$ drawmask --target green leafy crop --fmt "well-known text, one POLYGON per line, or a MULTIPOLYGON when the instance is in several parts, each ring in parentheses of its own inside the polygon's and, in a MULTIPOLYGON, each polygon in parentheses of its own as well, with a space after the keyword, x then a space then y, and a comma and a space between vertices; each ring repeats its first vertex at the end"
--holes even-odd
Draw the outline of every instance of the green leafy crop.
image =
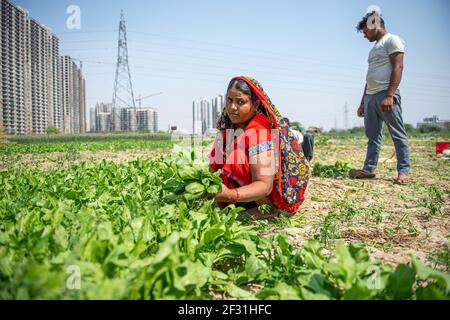
POLYGON ((315 163, 314 165, 313 172, 313 176, 317 177, 328 178, 336 178, 342 176, 346 176, 351 168, 348 164, 341 161, 335 161, 337 162, 333 165, 324 165, 319 163, 315 163))
POLYGON ((323 256, 321 244, 311 240, 300 248, 293 245, 285 233, 261 237, 255 224, 246 225, 236 219, 244 209, 231 205, 223 209, 217 207, 211 197, 221 189, 220 173, 210 173, 207 163, 196 163, 192 160, 161 158, 157 160, 139 160, 122 163, 104 161, 88 165, 84 163, 48 171, 26 168, 0 172, 0 299, 211 299, 229 297, 255 299, 448 299, 450 290, 449 275, 432 269, 413 259, 410 264, 398 266, 395 270, 369 258, 367 250, 360 244, 338 244, 337 249, 329 255, 323 256))

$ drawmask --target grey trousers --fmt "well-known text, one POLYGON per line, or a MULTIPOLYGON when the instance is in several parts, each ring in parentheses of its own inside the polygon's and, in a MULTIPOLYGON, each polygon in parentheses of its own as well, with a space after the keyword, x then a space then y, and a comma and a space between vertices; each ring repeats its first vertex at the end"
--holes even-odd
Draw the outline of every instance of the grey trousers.
POLYGON ((381 109, 381 104, 386 95, 387 91, 383 91, 370 95, 365 95, 364 100, 364 116, 365 132, 368 139, 368 144, 366 157, 363 169, 369 172, 374 172, 377 165, 382 141, 382 136, 383 122, 387 125, 395 147, 397 159, 397 169, 398 173, 409 174, 410 170, 410 151, 406 131, 403 124, 401 104, 401 97, 398 89, 394 96, 394 103, 391 112, 383 112, 381 109))

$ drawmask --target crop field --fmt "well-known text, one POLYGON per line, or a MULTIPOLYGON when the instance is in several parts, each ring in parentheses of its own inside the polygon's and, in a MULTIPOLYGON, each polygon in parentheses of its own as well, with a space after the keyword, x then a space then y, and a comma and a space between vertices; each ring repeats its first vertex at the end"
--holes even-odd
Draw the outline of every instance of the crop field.
MULTIPOLYGON (((352 180, 347 177, 348 169, 361 167, 365 154, 366 139, 361 135, 323 135, 316 138, 313 176, 310 181, 304 203, 297 214, 290 218, 283 214, 272 220, 255 220, 245 214, 244 209, 231 205, 224 209, 216 208, 211 196, 221 188, 221 176, 209 172, 207 163, 196 154, 179 147, 166 136, 120 136, 80 137, 77 142, 64 137, 44 138, 21 138, 0 146, 0 299, 450 299, 449 239, 450 231, 450 160, 435 155, 435 141, 450 140, 450 133, 435 135, 415 135, 410 137, 412 169, 410 185, 396 185, 392 181, 396 174, 396 162, 393 144, 388 137, 384 139, 376 178, 369 180, 352 180)), ((200 144, 208 148, 210 140, 200 144)))

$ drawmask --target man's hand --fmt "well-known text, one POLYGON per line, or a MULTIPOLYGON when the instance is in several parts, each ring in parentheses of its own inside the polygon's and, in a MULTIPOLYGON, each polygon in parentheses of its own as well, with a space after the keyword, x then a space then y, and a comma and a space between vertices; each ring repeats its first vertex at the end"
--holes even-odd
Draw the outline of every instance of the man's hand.
POLYGON ((390 112, 392 110, 393 102, 393 97, 391 96, 386 96, 383 100, 381 106, 381 108, 383 112, 390 112))
POLYGON ((362 104, 360 104, 359 108, 357 110, 357 116, 360 117, 364 117, 364 105, 362 104))

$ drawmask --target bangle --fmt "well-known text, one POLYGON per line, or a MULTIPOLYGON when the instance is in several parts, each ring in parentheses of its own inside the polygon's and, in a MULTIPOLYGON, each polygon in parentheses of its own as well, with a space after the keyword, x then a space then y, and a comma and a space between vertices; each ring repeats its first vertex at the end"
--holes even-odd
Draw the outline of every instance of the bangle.
POLYGON ((236 195, 235 199, 231 202, 233 204, 239 202, 240 198, 240 196, 239 192, 237 188, 233 189, 236 191, 236 195))

